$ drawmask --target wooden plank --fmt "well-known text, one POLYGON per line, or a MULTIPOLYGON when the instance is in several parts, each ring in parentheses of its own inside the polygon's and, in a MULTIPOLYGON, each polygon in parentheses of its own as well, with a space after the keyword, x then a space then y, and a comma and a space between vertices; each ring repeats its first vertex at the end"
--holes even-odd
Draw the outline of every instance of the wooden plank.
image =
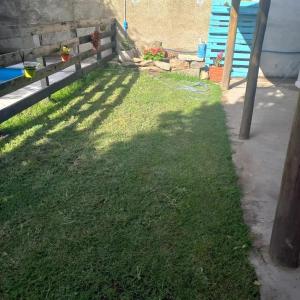
MULTIPOLYGON (((235 52, 233 56, 233 57, 236 61, 240 61, 245 60, 248 62, 249 65, 249 60, 251 55, 250 51, 249 53, 239 53, 235 52)), ((207 57, 211 59, 212 58, 216 58, 218 53, 220 52, 220 51, 212 52, 209 48, 208 50, 207 57)), ((214 50, 215 51, 215 47, 214 50)))
POLYGON ((300 242, 300 134, 300 94, 299 96, 293 124, 288 149, 284 168, 280 192, 271 240, 270 249, 270 253, 273 260, 277 263, 285 267, 295 268, 299 267, 300 242))
POLYGON ((9 119, 15 115, 30 107, 35 104, 44 99, 55 92, 70 84, 76 80, 80 79, 80 78, 96 68, 102 65, 108 61, 112 59, 113 55, 111 55, 95 63, 74 73, 63 79, 54 83, 47 87, 15 103, 0 110, 0 123, 1 123, 9 119))
MULTIPOLYGON (((33 83, 53 74, 54 74, 72 65, 90 57, 95 55, 95 50, 91 49, 83 52, 76 56, 71 57, 68 62, 60 62, 49 65, 42 69, 38 69, 34 78, 28 79, 23 77, 19 77, 1 84, 0 87, 0 96, 10 93, 16 90, 33 83)), ((108 43, 110 44, 103 45, 100 51, 103 51, 111 48, 114 46, 113 43, 108 43)))
POLYGON ((113 19, 111 25, 111 30, 112 34, 111 38, 112 44, 113 42, 112 52, 114 53, 118 52, 116 51, 117 41, 117 24, 116 19, 113 19))
MULTIPOLYGON (((225 48, 225 44, 212 43, 208 43, 207 47, 207 51, 211 51, 216 50, 214 51, 220 50, 224 50, 225 48)), ((236 42, 235 47, 235 52, 238 52, 251 53, 251 46, 249 45, 245 45, 237 44, 236 42)))
MULTIPOLYGON (((249 61, 245 61, 233 60, 232 65, 238 67, 249 67, 249 61)), ((211 59, 206 62, 211 65, 213 64, 213 59, 211 59)))
POLYGON ((89 33, 88 35, 80 36, 79 39, 79 44, 81 44, 90 43, 91 41, 91 36, 89 33))
MULTIPOLYGON (((91 41, 91 35, 89 34, 87 35, 86 35, 79 37, 79 44, 81 44, 90 43, 91 41)), ((107 31, 105 32, 100 32, 100 39, 106 38, 107 37, 111 37, 113 36, 113 32, 111 31, 107 31)))
MULTIPOLYGON (((256 22, 255 18, 252 22, 241 22, 241 20, 238 24, 238 30, 239 28, 240 32, 244 32, 245 30, 249 30, 249 28, 253 28, 255 29, 256 22)), ((229 24, 226 20, 226 22, 222 21, 223 22, 217 21, 210 21, 209 26, 209 28, 215 28, 213 27, 220 28, 225 28, 229 29, 229 24)))
MULTIPOLYGON (((38 47, 42 46, 42 36, 40 35, 36 35, 32 37, 34 38, 33 39, 34 45, 38 47)), ((41 85, 43 88, 47 86, 49 86, 49 79, 50 78, 46 77, 45 78, 41 80, 41 85)), ((39 64, 45 67, 46 65, 46 61, 44 57, 41 57, 36 59, 39 64)))
MULTIPOLYGON (((210 20, 210 21, 217 22, 225 22, 229 23, 230 17, 229 13, 228 15, 211 15, 210 20)), ((243 16, 242 17, 239 21, 239 23, 242 22, 246 22, 244 23, 251 22, 256 19, 256 13, 255 15, 243 16)))
MULTIPOLYGON (((100 37, 97 51, 97 61, 101 60, 101 51, 98 50, 101 48, 101 39, 100 37)), ((98 24, 95 28, 96 33, 97 32, 100 32, 100 27, 98 24)))
MULTIPOLYGON (((73 52, 75 56, 77 56, 81 53, 80 52, 79 44, 73 46, 73 52)), ((72 39, 73 38, 78 38, 77 31, 77 29, 71 29, 70 31, 72 39)), ((80 70, 81 68, 81 63, 80 58, 78 62, 75 62, 75 67, 76 71, 80 70)), ((80 40, 79 38, 79 42, 80 44, 80 40)))
POLYGON ((256 34, 251 55, 250 64, 248 74, 246 90, 242 118, 239 136, 240 139, 249 139, 250 132, 253 113, 256 92, 258 75, 261 56, 263 43, 266 29, 269 11, 271 0, 260 0, 260 8, 257 20, 256 34))
MULTIPOLYGON (((232 4, 232 0, 212 0, 212 5, 231 6, 232 4)), ((242 1, 240 5, 244 7, 250 6, 251 7, 255 6, 258 7, 258 0, 257 1, 253 1, 249 0, 251 1, 242 1)))
POLYGON ((233 68, 231 75, 232 78, 245 78, 247 77, 248 69, 245 71, 235 71, 233 68))
MULTIPOLYGON (((248 41, 252 41, 254 38, 254 34, 245 34, 237 33, 236 36, 236 40, 241 43, 244 43, 248 41)), ((225 40, 225 44, 227 41, 227 34, 223 34, 223 35, 216 33, 209 33, 209 37, 212 41, 216 41, 225 40)))
MULTIPOLYGON (((216 26, 210 26, 209 29, 210 34, 214 34, 227 35, 229 31, 229 27, 228 26, 224 27, 216 26)), ((237 28, 237 33, 240 35, 251 34, 253 37, 253 33, 255 32, 255 27, 246 26, 248 27, 242 26, 237 28)))
POLYGON ((62 44, 64 45, 71 46, 75 45, 79 43, 79 39, 78 38, 74 38, 69 40, 57 43, 50 45, 27 49, 22 49, 18 51, 1 55, 0 56, 0 66, 2 67, 9 66, 15 64, 21 63, 21 62, 29 60, 33 60, 39 57, 48 56, 54 53, 59 52, 62 44))
POLYGON ((227 90, 229 86, 230 80, 230 76, 232 69, 233 60, 234 52, 236 37, 238 22, 238 17, 239 13, 240 3, 241 0, 232 0, 232 5, 230 17, 230 23, 229 28, 228 39, 226 49, 226 54, 225 58, 223 74, 222 81, 222 87, 227 90))
MULTIPOLYGON (((212 9, 212 13, 215 14, 229 14, 230 12, 230 7, 220 6, 214 6, 213 4, 212 9)), ((257 13, 258 9, 254 6, 252 7, 241 7, 240 10, 239 14, 242 15, 255 15, 257 13)))
MULTIPOLYGON (((238 62, 247 62, 249 65, 249 60, 251 56, 251 53, 239 53, 235 52, 233 55, 234 60, 236 60, 238 64, 238 62)), ((209 59, 216 58, 218 54, 221 51, 217 51, 214 49, 213 51, 209 49, 208 48, 207 58, 209 59)))

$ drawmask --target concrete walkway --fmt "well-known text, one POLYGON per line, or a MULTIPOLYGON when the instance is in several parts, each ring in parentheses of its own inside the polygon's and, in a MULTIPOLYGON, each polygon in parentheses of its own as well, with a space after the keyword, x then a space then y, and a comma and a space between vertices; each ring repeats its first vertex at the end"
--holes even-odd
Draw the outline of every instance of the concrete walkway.
POLYGON ((273 264, 268 256, 268 249, 280 186, 284 162, 294 113, 299 91, 294 86, 293 82, 275 82, 261 81, 258 86, 250 141, 239 141, 238 135, 243 105, 243 98, 245 91, 245 82, 235 82, 232 89, 224 93, 224 105, 230 130, 235 163, 239 174, 244 195, 242 202, 246 222, 249 226, 254 240, 254 250, 251 256, 251 260, 256 269, 261 286, 261 295, 264 300, 278 299, 283 300, 295 300, 300 299, 300 269, 294 270, 284 269, 273 264))

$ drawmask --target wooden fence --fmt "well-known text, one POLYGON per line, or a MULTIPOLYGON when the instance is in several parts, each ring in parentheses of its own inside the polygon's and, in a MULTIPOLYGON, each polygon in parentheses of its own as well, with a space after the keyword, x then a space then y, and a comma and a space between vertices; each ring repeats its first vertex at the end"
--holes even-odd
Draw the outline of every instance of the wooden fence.
POLYGON ((0 123, 5 121, 38 102, 48 97, 53 93, 68 85, 98 67, 111 60, 116 52, 116 21, 112 20, 107 24, 108 30, 103 32, 100 31, 100 22, 91 21, 69 22, 57 24, 45 25, 29 28, 24 28, 19 31, 19 36, 32 36, 35 47, 30 49, 24 49, 0 55, 0 67, 5 67, 21 63, 25 61, 36 61, 40 63, 42 67, 37 69, 34 77, 30 79, 23 77, 18 77, 0 84, 0 97, 38 81, 42 82, 42 89, 0 110, 0 123), (91 35, 78 36, 78 28, 93 28, 100 33, 99 38, 99 45, 98 49, 90 49, 80 53, 79 45, 91 43, 91 35), (61 61, 46 65, 46 58, 60 52, 63 44, 73 49, 73 54, 69 60, 65 62, 61 61), (54 43, 50 45, 43 45, 43 35, 51 33, 57 33, 60 32, 70 32, 71 39, 54 43), (68 76, 50 85, 48 77, 73 65, 75 65, 75 72, 68 76), (81 65, 81 61, 96 55, 97 61, 83 68, 81 65), (112 54, 102 58, 102 52, 111 48, 112 54), (101 39, 111 37, 111 42, 101 45, 101 39))

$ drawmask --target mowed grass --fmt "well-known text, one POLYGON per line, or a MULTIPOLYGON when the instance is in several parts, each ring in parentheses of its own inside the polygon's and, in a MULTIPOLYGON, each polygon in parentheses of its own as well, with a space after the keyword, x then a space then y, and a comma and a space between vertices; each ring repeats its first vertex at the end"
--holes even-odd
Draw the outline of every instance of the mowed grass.
POLYGON ((243 223, 237 179, 231 157, 231 151, 226 129, 224 112, 220 103, 220 90, 215 84, 200 88, 203 94, 177 88, 193 84, 194 79, 175 75, 163 75, 155 77, 133 70, 107 69, 92 73, 86 78, 53 95, 51 100, 45 100, 3 124, 0 130, 10 135, 0 140, 0 299, 122 299, 177 300, 211 299, 242 300, 258 298, 255 273, 248 260, 250 243, 247 228, 243 223))

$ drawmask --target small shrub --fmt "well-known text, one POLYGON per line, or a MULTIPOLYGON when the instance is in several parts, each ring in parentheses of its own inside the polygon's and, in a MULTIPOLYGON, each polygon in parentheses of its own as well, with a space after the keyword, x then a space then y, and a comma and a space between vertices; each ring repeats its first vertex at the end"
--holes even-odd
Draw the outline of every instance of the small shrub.
POLYGON ((134 48, 134 46, 133 42, 132 42, 128 39, 124 39, 123 41, 122 39, 121 45, 123 50, 128 51, 134 48))
POLYGON ((147 60, 160 61, 164 59, 166 55, 165 51, 161 48, 149 48, 151 49, 146 49, 144 52, 144 59, 147 60))

